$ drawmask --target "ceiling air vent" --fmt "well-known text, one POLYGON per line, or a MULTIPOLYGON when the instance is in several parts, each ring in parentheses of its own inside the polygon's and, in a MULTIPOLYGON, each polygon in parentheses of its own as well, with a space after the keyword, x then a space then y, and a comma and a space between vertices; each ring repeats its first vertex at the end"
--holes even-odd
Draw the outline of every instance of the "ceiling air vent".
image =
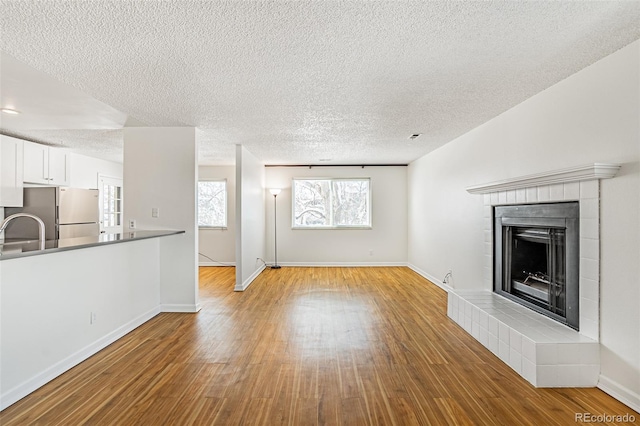
POLYGON ((409 138, 410 140, 414 140, 423 134, 420 133, 416 133, 412 134, 409 138))

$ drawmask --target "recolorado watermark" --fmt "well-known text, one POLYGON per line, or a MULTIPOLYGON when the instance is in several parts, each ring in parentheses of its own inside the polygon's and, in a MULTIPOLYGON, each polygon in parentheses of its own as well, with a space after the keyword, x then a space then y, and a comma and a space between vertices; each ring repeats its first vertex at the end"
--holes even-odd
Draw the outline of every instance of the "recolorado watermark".
POLYGON ((612 414, 602 413, 598 414, 588 413, 575 413, 574 421, 578 423, 634 423, 636 419, 635 415, 629 413, 621 414, 612 414))

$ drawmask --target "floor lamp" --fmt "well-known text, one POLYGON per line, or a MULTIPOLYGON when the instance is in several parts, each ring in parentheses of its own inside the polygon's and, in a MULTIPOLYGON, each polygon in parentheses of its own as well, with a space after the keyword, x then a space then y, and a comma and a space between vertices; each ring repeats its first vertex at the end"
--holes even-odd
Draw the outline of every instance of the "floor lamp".
POLYGON ((277 201, 276 203, 277 196, 282 190, 278 188, 273 188, 269 191, 274 197, 274 247, 275 261, 271 268, 272 269, 279 269, 282 267, 278 265, 277 258, 277 201))

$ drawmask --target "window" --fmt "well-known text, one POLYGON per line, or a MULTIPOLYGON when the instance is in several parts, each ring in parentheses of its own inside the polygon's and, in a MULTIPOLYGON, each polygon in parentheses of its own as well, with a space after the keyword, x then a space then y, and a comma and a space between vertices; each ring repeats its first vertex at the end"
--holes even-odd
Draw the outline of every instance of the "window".
POLYGON ((122 232, 123 200, 122 179, 99 175, 99 191, 100 195, 99 202, 100 216, 101 214, 100 225, 100 231, 106 233, 118 233, 122 232))
POLYGON ((370 201, 370 178, 360 179, 293 179, 293 228, 371 228, 370 201))
POLYGON ((226 228, 227 224, 227 207, 226 180, 207 180, 198 182, 198 226, 201 228, 226 228))

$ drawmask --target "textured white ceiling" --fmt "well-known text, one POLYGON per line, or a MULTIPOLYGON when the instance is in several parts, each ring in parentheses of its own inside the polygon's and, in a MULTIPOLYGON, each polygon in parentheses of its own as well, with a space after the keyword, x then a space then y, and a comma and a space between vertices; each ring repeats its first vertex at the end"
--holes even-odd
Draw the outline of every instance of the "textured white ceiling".
MULTIPOLYGON (((201 164, 232 164, 235 144, 242 144, 262 161, 271 164, 310 164, 331 158, 330 163, 408 163, 477 126, 601 58, 640 38, 640 2, 632 1, 565 2, 557 1, 514 2, 348 1, 243 2, 235 1, 2 1, 0 49, 8 55, 107 106, 131 119, 153 126, 196 126, 202 131, 201 164), (415 140, 408 140, 412 133, 424 134, 415 140)), ((122 146, 120 129, 112 115, 110 130, 63 125, 50 129, 14 129, 3 120, 2 131, 62 145, 105 158, 119 158, 122 146)))

